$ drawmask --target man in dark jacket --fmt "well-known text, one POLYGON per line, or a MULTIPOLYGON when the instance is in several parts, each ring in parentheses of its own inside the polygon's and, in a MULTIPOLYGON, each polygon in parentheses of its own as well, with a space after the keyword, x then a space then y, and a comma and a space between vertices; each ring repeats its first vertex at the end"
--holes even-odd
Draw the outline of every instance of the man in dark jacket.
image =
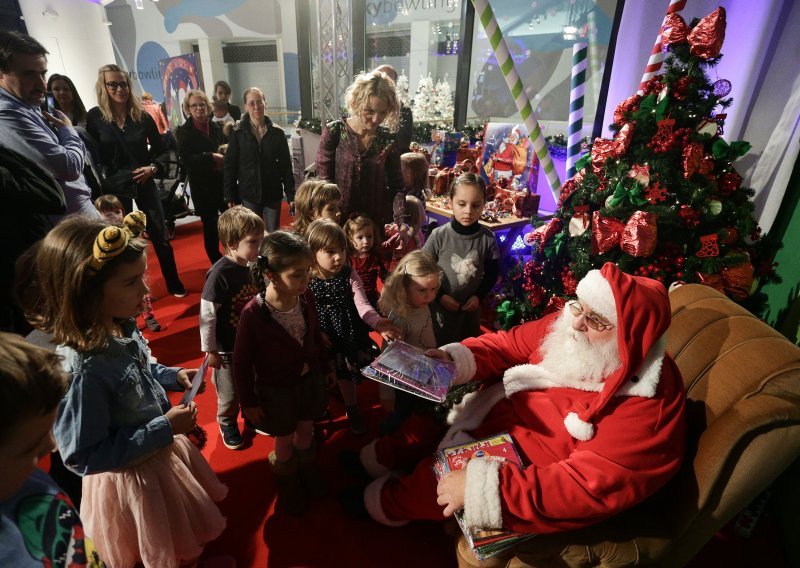
POLYGON ((265 101, 263 93, 258 88, 250 88, 245 93, 246 114, 235 125, 230 135, 224 166, 224 195, 229 207, 239 203, 263 217, 268 233, 279 228, 281 201, 284 195, 289 204, 294 203, 295 185, 289 149, 284 130, 274 125, 265 114, 265 101))

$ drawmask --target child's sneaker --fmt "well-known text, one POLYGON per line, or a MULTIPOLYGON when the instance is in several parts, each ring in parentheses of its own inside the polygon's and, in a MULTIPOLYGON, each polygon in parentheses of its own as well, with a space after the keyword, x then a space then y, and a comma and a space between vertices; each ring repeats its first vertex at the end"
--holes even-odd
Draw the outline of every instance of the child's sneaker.
POLYGON ((219 426, 222 437, 223 444, 230 449, 238 449, 242 447, 244 442, 238 428, 235 424, 228 425, 224 424, 220 424, 219 426))
POLYGON ((351 432, 356 435, 361 435, 367 432, 367 427, 363 417, 358 407, 354 405, 354 406, 346 406, 346 412, 350 425, 351 432))
POLYGON ((161 326, 159 322, 158 322, 153 314, 149 314, 144 316, 144 321, 148 329, 154 332, 161 331, 161 326))

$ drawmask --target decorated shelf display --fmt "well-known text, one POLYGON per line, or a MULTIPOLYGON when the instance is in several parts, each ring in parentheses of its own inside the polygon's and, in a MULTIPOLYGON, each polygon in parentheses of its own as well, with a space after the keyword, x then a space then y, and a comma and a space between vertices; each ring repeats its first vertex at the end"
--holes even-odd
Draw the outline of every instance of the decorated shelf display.
POLYGON ((717 65, 725 32, 725 9, 721 7, 690 27, 676 11, 668 14, 661 32, 661 42, 666 52, 662 74, 651 76, 640 91, 621 102, 614 111, 613 139, 596 138, 589 153, 576 163, 577 173, 562 185, 556 214, 524 237, 532 256, 511 271, 513 287, 498 303, 498 318, 504 327, 533 319, 555 310, 575 295, 577 282, 591 269, 612 261, 627 273, 655 278, 668 286, 675 281, 704 283, 718 289, 758 314, 763 307, 762 294, 754 294, 760 284, 776 280, 773 259, 779 245, 761 236, 754 217, 753 190, 742 186, 742 178, 732 164, 751 147, 744 141, 727 142, 721 137, 732 84, 725 79, 710 80, 706 72, 717 65))

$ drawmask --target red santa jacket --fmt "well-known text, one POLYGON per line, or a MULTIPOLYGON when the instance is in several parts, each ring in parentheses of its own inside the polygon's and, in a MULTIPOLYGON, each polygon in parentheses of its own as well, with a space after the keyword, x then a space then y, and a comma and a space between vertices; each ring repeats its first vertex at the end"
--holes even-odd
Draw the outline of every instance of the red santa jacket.
POLYGON ((537 366, 541 359, 539 346, 556 314, 515 328, 509 331, 486 335, 443 347, 456 361, 460 379, 495 382, 490 386, 468 396, 450 415, 452 425, 440 448, 506 431, 512 435, 526 468, 485 460, 470 460, 467 470, 465 517, 470 526, 501 527, 526 533, 550 533, 589 526, 633 506, 654 493, 678 471, 685 450, 684 391, 681 376, 672 359, 664 353, 663 340, 653 347, 636 374, 630 376, 595 422, 596 434, 586 442, 574 439, 565 426, 565 416, 576 409, 587 408, 603 385, 568 384, 537 366))

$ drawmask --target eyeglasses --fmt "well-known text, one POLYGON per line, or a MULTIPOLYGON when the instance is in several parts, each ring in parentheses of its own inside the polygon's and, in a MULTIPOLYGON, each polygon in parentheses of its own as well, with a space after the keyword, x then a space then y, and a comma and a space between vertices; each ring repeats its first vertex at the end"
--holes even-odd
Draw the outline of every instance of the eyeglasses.
POLYGON ((204 103, 194 103, 196 104, 191 104, 190 103, 189 108, 194 109, 205 108, 208 106, 204 103))
POLYGON ((115 91, 120 89, 123 90, 129 90, 129 82, 108 82, 104 85, 110 90, 115 91))
POLYGON ((584 314, 586 323, 589 327, 596 331, 602 331, 613 328, 614 325, 608 322, 600 320, 596 316, 589 314, 585 314, 583 309, 579 302, 575 301, 567 303, 573 316, 577 318, 584 314))

